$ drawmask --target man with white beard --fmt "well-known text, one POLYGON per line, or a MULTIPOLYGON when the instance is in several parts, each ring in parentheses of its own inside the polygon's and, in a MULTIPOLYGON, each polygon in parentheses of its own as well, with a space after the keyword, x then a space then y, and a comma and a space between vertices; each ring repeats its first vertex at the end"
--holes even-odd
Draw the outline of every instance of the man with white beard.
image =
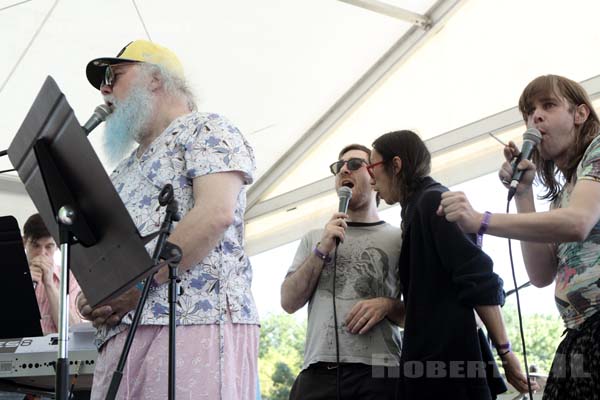
MULTIPOLYGON (((200 399, 254 399, 257 391, 258 315, 251 292, 251 266, 243 248, 243 218, 246 201, 245 186, 252 182, 255 163, 252 149, 236 127, 220 115, 197 112, 192 95, 185 81, 181 64, 173 52, 152 42, 137 40, 129 44, 114 58, 97 58, 88 64, 86 72, 89 82, 102 92, 106 104, 114 110, 107 120, 104 149, 112 163, 121 160, 110 177, 142 236, 157 231, 164 215, 158 211, 158 193, 167 182, 172 184, 183 218, 175 227, 169 240, 183 249, 183 258, 179 268, 183 292, 177 304, 177 397, 200 399)), ((167 399, 168 304, 167 299, 168 269, 164 267, 156 274, 128 360, 117 399, 167 399)), ((96 365, 91 399, 104 398, 119 358, 140 290, 137 286, 108 304, 92 309, 82 294, 77 299, 80 313, 96 325, 99 356, 96 365)), ((147 247, 149 252, 153 250, 153 243, 147 247)))

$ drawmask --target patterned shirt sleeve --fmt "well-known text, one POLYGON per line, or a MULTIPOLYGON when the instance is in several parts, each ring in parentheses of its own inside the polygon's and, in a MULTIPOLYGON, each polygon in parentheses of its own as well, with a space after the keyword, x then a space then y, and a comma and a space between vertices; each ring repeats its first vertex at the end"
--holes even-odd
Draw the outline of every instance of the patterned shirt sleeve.
POLYGON ((592 141, 586 150, 579 167, 578 174, 578 179, 585 179, 600 182, 600 135, 592 141))
POLYGON ((203 122, 192 128, 193 132, 185 137, 185 159, 187 167, 186 176, 190 179, 214 173, 233 171, 243 172, 244 184, 252 184, 255 167, 254 153, 252 149, 239 130, 226 119, 218 114, 209 114, 203 122))

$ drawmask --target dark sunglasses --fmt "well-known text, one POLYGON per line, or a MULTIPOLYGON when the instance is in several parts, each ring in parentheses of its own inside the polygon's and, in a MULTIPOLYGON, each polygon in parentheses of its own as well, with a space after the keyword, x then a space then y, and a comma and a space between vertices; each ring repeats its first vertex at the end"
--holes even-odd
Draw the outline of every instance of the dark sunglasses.
POLYGON ((334 176, 339 174, 344 165, 347 165, 348 170, 355 171, 359 169, 364 165, 368 164, 366 160, 359 158, 351 158, 347 160, 340 160, 333 163, 329 166, 331 172, 334 176))
POLYGON ((105 69, 104 76, 104 78, 101 85, 108 86, 112 87, 116 80, 116 77, 115 72, 113 68, 132 64, 137 64, 137 62, 127 62, 125 63, 121 63, 113 65, 107 65, 105 69))

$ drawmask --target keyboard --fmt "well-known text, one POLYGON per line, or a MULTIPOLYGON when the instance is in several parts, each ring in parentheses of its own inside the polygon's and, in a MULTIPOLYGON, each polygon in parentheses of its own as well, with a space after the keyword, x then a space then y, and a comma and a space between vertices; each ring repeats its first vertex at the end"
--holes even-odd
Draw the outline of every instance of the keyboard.
MULTIPOLYGON (((50 334, 42 337, 36 337, 9 339, 0 339, 0 379, 4 387, 9 386, 54 391, 56 371, 55 367, 58 351, 58 334, 50 334)), ((69 371, 72 381, 76 376, 75 389, 90 389, 97 355, 97 350, 93 342, 94 338, 94 329, 88 329, 82 331, 70 332, 68 345, 69 371)))

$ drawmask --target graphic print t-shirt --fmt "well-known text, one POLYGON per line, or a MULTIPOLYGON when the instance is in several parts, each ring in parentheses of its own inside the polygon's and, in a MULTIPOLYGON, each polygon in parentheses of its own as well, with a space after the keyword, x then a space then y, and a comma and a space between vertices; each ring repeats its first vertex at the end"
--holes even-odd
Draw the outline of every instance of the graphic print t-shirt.
MULTIPOLYGON (((361 363, 380 366, 399 366, 401 346, 400 328, 386 317, 365 334, 353 334, 348 331, 345 322, 346 317, 356 303, 362 300, 381 297, 399 298, 398 258, 401 246, 401 230, 382 221, 377 223, 349 223, 344 242, 339 245, 336 275, 336 299, 340 356, 340 361, 347 363, 361 363)), ((324 266, 316 289, 308 304, 308 324, 303 369, 316 362, 336 362, 335 337, 332 297, 333 269, 333 260, 324 266)), ((322 235, 322 230, 313 230, 303 237, 288 274, 296 270, 312 252, 322 235)))

